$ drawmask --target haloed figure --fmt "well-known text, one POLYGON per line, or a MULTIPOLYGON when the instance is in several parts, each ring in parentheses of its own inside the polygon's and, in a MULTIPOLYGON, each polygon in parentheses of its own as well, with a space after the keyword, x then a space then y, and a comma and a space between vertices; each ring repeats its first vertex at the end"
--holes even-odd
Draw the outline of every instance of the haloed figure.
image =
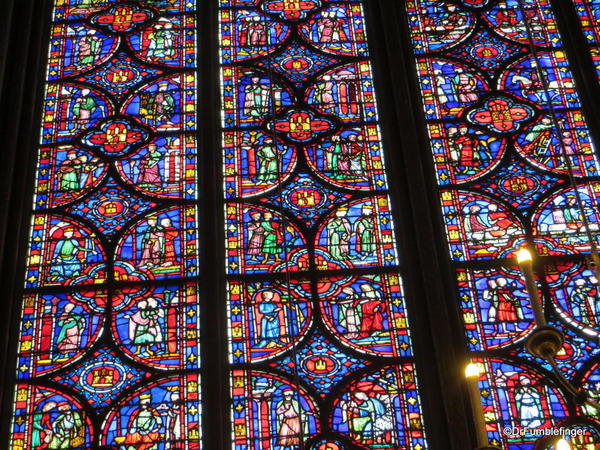
POLYGON ((254 118, 259 117, 267 111, 269 103, 269 93, 270 91, 269 86, 262 82, 260 77, 255 76, 251 78, 251 82, 245 88, 245 95, 244 110, 245 114, 254 118))
POLYGON ((99 106, 91 94, 90 89, 82 89, 80 95, 74 100, 72 108, 73 120, 75 124, 74 131, 80 128, 85 128, 89 123, 93 115, 99 106))
POLYGON ((360 391, 355 391, 351 393, 351 397, 349 401, 345 402, 343 409, 344 415, 343 419, 347 422, 350 430, 350 436, 362 443, 374 443, 376 434, 375 425, 378 419, 386 414, 385 405, 376 398, 370 397, 367 393, 360 391))
POLYGON ((87 31, 85 35, 78 40, 78 65, 83 66, 93 64, 102 51, 102 41, 96 34, 96 30, 91 29, 87 31))
POLYGON ((173 226, 170 218, 167 217, 160 220, 160 225, 162 229, 163 243, 162 263, 161 266, 163 267, 167 267, 175 265, 177 261, 177 257, 175 249, 175 240, 178 235, 178 230, 173 226))
POLYGON ((145 231, 142 240, 142 252, 139 267, 144 268, 150 268, 161 264, 164 252, 164 228, 158 224, 158 217, 153 215, 147 218, 148 227, 145 231))
POLYGON ((80 190, 82 188, 80 179, 83 168, 83 162, 81 158, 79 158, 75 150, 70 150, 67 154, 66 159, 61 162, 58 169, 59 190, 63 192, 71 192, 80 190))
POLYGON ((592 292, 598 283, 596 278, 592 276, 588 278, 580 278, 575 280, 575 286, 571 294, 570 299, 574 310, 574 314, 585 324, 589 326, 593 326, 597 324, 598 319, 597 314, 600 313, 600 300, 592 292))

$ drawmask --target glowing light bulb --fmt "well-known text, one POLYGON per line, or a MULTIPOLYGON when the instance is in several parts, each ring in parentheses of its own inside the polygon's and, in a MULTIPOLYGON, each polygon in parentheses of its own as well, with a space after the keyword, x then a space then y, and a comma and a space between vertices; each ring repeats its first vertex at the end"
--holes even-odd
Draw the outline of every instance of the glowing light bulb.
POLYGON ((465 376, 468 378, 479 377, 480 373, 480 371, 478 365, 473 363, 470 363, 466 366, 465 371, 465 376))
POLYGON ((532 262, 532 256, 530 252, 530 251, 525 248, 521 248, 517 253, 517 260, 519 264, 528 263, 532 262))

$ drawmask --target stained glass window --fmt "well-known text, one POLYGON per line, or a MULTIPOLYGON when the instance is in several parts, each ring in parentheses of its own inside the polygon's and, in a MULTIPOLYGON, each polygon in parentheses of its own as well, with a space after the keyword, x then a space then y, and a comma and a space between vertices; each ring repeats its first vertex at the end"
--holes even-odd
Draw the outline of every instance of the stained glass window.
POLYGON ((578 16, 579 16, 584 33, 590 47, 590 51, 599 77, 600 77, 600 28, 599 24, 600 18, 600 2, 597 0, 573 0, 578 16))
POLYGON ((102 0, 56 0, 53 14, 40 144, 38 156, 20 333, 11 443, 12 449, 73 448, 200 448, 201 431, 199 375, 199 299, 197 284, 197 227, 196 58, 195 0, 155 0, 137 3, 102 0))
MULTIPOLYGON (((400 215, 387 178, 400 171, 387 165, 388 138, 382 131, 363 0, 55 0, 52 10, 32 208, 28 227, 9 446, 16 450, 53 448, 200 449, 207 434, 201 426, 221 422, 203 417, 204 396, 229 414, 231 433, 219 441, 226 448, 264 450, 427 449, 418 373, 408 315, 411 273, 426 269, 407 267, 400 251, 397 221, 414 225, 412 212, 400 215), (221 353, 205 350, 200 340, 212 316, 205 311, 224 313, 221 353), (223 264, 212 264, 204 247, 220 249, 223 264), (223 381, 228 386, 222 393, 201 395, 223 381), (223 181, 206 196, 198 186, 223 181), (220 81, 207 87, 213 68, 220 81), (209 98, 219 92, 220 110, 209 98), (220 139, 221 147, 201 144, 220 139), (223 368, 225 381, 215 379, 223 368), (207 295, 222 290, 223 298, 207 295)), ((587 75, 571 66, 572 34, 559 31, 551 0, 407 0, 401 4, 408 22, 415 62, 440 207, 465 347, 482 370, 479 383, 489 441, 505 449, 534 449, 538 436, 503 434, 504 427, 547 428, 570 424, 585 430, 575 443, 582 447, 600 439, 600 412, 589 405, 576 405, 554 375, 550 365, 526 352, 524 344, 535 328, 534 313, 514 252, 525 245, 536 251, 535 271, 548 322, 566 336, 556 364, 561 375, 600 400, 600 305, 597 273, 587 260, 594 246, 600 246, 600 162, 588 125, 594 119, 578 89, 587 75)), ((600 77, 599 2, 574 0, 567 24, 578 14, 600 77)))
MULTIPOLYGON (((199 170, 207 159, 199 145, 197 11, 193 0, 56 0, 53 11, 22 307, 10 446, 15 449, 59 448, 200 449, 202 440, 201 359, 202 297, 199 248, 203 232, 198 217, 201 205, 199 170)), ((340 449, 352 444, 367 448, 427 448, 389 189, 361 1, 222 0, 219 7, 223 144, 226 297, 221 304, 227 311, 230 381, 232 444, 235 449, 340 449)))
POLYGON ((232 437, 235 449, 279 449, 288 448, 341 449, 353 443, 364 448, 425 448, 426 446, 393 219, 390 202, 362 1, 221 0, 220 16, 223 149, 227 247, 229 355, 232 405, 232 437))
MULTIPOLYGON (((460 1, 408 0, 406 5, 428 133, 430 141, 449 253, 455 271, 457 304, 463 318, 465 343, 483 370, 479 380, 489 441, 506 449, 531 448, 538 438, 528 433, 512 436, 502 433, 503 427, 544 428, 556 426, 577 415, 569 409, 567 395, 551 379, 549 366, 527 354, 522 344, 536 326, 522 275, 514 259, 515 251, 527 244, 539 254, 538 279, 550 323, 565 333, 566 342, 558 357, 559 369, 570 380, 583 383, 597 396, 597 368, 588 369, 582 379, 581 371, 597 354, 598 326, 597 279, 584 260, 591 247, 590 239, 599 229, 598 203, 600 188, 597 177, 600 164, 592 143, 570 66, 549 0, 464 0, 460 1)), ((597 421, 600 414, 592 409, 577 411, 597 421)))

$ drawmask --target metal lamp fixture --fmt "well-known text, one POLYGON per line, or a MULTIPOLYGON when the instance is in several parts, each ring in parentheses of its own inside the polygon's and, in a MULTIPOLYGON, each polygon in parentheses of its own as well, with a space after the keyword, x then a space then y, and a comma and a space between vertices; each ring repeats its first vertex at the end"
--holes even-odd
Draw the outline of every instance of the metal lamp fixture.
POLYGON ((523 247, 517 254, 517 261, 526 281, 527 292, 529 296, 531 306, 535 317, 536 327, 533 332, 526 341, 526 347, 529 353, 536 357, 546 360, 551 366, 553 372, 563 387, 574 399, 579 404, 587 404, 600 411, 600 404, 589 399, 587 393, 583 390, 579 390, 569 381, 563 376, 556 363, 555 359, 557 354, 563 346, 564 341, 564 337, 560 330, 548 325, 545 318, 542 305, 535 280, 533 265, 533 258, 531 252, 523 247))

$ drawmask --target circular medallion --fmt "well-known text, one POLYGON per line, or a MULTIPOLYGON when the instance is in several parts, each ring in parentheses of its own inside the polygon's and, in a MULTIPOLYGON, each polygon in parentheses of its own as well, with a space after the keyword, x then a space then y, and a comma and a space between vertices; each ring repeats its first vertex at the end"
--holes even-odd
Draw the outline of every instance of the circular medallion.
POLYGON ((288 200, 295 206, 299 208, 306 209, 312 209, 321 206, 325 199, 324 197, 318 189, 310 187, 301 187, 292 191, 288 195, 288 200))
POLYGON ((499 180, 498 186, 499 186, 501 190, 510 195, 520 195, 532 193, 533 191, 537 190, 538 186, 538 182, 534 179, 530 177, 521 175, 510 175, 499 180))
POLYGON ((80 381, 81 385, 85 390, 96 393, 100 392, 107 393, 118 389, 126 380, 126 369, 119 364, 109 361, 100 361, 102 362, 97 362, 84 369, 80 376, 80 381))
POLYGON ((122 216, 129 208, 128 204, 124 200, 118 199, 112 199, 96 204, 95 203, 94 208, 95 212, 97 215, 109 218, 114 218, 122 216))
POLYGON ((104 74, 103 78, 105 82, 119 86, 120 85, 126 85, 138 77, 138 73, 133 67, 129 66, 121 65, 123 66, 117 66, 113 68, 104 74))
POLYGON ((325 355, 318 354, 316 355, 312 355, 307 357, 301 362, 301 366, 308 372, 313 374, 317 376, 329 376, 334 374, 339 370, 340 364, 334 357, 325 355))
POLYGON ((474 51, 475 55, 479 57, 479 58, 490 59, 494 58, 494 57, 498 56, 499 52, 496 48, 492 46, 483 45, 475 48, 474 51))
POLYGON ((281 61, 281 68, 288 73, 292 73, 305 72, 310 69, 313 65, 312 61, 306 58, 299 56, 291 56, 281 61))

